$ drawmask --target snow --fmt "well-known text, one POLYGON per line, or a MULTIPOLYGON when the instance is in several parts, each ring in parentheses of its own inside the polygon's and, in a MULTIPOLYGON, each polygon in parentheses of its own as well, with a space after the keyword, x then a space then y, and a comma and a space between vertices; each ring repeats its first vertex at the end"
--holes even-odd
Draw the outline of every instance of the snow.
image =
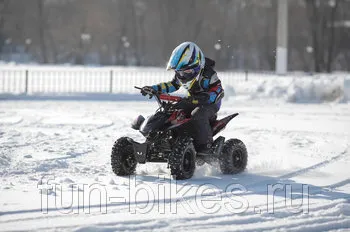
MULTIPOLYGON (((129 88, 136 85, 142 86, 169 80, 173 77, 173 73, 157 68, 115 67, 92 67, 74 66, 68 67, 62 66, 8 65, 0 66, 0 76, 2 79, 0 83, 0 99, 35 99, 58 100, 62 99, 69 100, 79 100, 83 99, 88 100, 126 100, 130 99, 129 94, 138 94, 137 89, 129 88), (28 95, 23 94, 27 88, 28 95), (26 89, 26 75, 28 85, 26 89)), ((219 72, 218 74, 224 85, 226 96, 232 96, 245 97, 249 99, 276 98, 283 100, 286 102, 301 103, 346 102, 350 100, 350 73, 319 74, 311 75, 303 73, 290 73, 286 76, 280 76, 272 73, 236 72, 219 72)), ((142 98, 138 96, 132 96, 132 100, 141 100, 142 98)))
POLYGON ((94 101, 70 98, 68 102, 63 97, 48 98, 22 97, 15 100, 0 101, 0 227, 2 231, 31 231, 35 230, 56 231, 233 231, 350 231, 350 146, 350 105, 342 100, 348 90, 344 78, 324 79, 307 79, 271 77, 259 80, 237 82, 228 89, 228 94, 219 113, 219 118, 235 112, 240 113, 221 134, 227 138, 238 138, 245 142, 249 153, 248 167, 244 173, 236 175, 222 175, 216 165, 205 165, 198 167, 192 180, 176 181, 170 177, 166 164, 152 164, 138 165, 136 175, 129 177, 118 177, 113 174, 110 165, 110 151, 115 140, 122 136, 128 136, 138 141, 143 141, 142 135, 130 128, 130 124, 136 116, 152 114, 156 107, 155 101, 133 98, 128 101, 113 96, 94 101))
POLYGON ((279 76, 269 73, 249 73, 247 80, 245 72, 224 72, 219 74, 225 88, 225 97, 219 117, 238 112, 240 113, 221 134, 227 138, 238 138, 245 142, 249 154, 248 167, 244 173, 236 175, 222 175, 217 164, 198 166, 192 180, 176 181, 171 178, 166 164, 152 164, 138 165, 136 175, 129 177, 116 177, 111 170, 110 163, 111 147, 116 139, 122 136, 128 136, 140 142, 145 141, 140 134, 129 127, 138 114, 151 115, 157 107, 156 102, 140 96, 133 86, 155 83, 171 78, 169 73, 157 68, 136 68, 52 67, 5 65, 0 71, 1 81, 0 88, 0 229, 7 231, 39 230, 52 231, 174 231, 178 230, 221 231, 350 231, 350 181, 348 168, 350 163, 350 103, 350 76, 346 73, 307 75, 300 73, 293 73, 287 76, 279 76), (30 70, 31 84, 28 95, 23 94, 25 70, 30 70), (111 69, 113 73, 113 94, 109 93, 111 69))
POLYGON ((349 85, 350 77, 340 76, 326 76, 304 77, 295 77, 289 76, 284 78, 278 77, 272 77, 250 82, 241 82, 233 85, 235 95, 248 95, 251 99, 272 98, 280 98, 287 102, 302 103, 311 103, 334 102, 349 101, 350 91, 349 85))

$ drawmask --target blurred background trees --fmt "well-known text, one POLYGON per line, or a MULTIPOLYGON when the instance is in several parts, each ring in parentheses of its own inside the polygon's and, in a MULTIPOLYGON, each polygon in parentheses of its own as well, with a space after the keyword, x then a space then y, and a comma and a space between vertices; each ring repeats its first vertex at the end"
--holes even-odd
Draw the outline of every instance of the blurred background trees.
MULTIPOLYGON (((275 66, 277 0, 106 0, 100 1, 92 0, 0 0, 0 59, 6 61, 43 63, 49 64, 108 65, 164 66, 174 47, 184 41, 194 41, 201 47, 206 55, 216 60, 218 69, 274 70, 275 66)), ((289 69, 311 72, 329 72, 335 70, 350 70, 350 0, 289 0, 289 69)))

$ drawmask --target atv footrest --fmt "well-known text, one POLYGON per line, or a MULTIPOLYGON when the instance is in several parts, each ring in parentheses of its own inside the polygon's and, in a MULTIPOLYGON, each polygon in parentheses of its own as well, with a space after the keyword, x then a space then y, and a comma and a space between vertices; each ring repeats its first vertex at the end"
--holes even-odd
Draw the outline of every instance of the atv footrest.
POLYGON ((221 136, 220 136, 213 142, 213 146, 212 146, 214 149, 214 156, 219 156, 221 154, 222 150, 225 140, 225 138, 221 136))

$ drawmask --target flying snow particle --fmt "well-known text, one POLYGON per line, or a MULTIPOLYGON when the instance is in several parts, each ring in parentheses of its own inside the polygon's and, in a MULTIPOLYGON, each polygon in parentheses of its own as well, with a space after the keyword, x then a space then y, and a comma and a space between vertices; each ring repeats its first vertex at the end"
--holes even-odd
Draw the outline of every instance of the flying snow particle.
POLYGON ((25 40, 26 45, 27 44, 28 45, 32 43, 32 40, 28 38, 25 40))
POLYGON ((9 39, 6 39, 5 43, 7 44, 11 44, 12 43, 12 39, 11 38, 7 38, 9 39))
POLYGON ((124 42, 128 41, 127 40, 127 37, 125 36, 124 36, 120 39, 124 42))
POLYGON ((218 43, 217 42, 214 46, 214 47, 216 50, 220 50, 221 49, 221 45, 218 43))
POLYGON ((127 41, 124 42, 124 47, 126 47, 126 48, 130 47, 130 43, 127 41))
POLYGON ((336 3, 335 0, 329 0, 328 3, 330 7, 335 7, 336 3))
POLYGON ((81 34, 81 39, 84 41, 90 41, 91 39, 91 35, 86 33, 82 33, 84 34, 81 34))
POLYGON ((306 50, 308 53, 312 53, 313 51, 313 47, 309 46, 308 47, 307 45, 306 50))

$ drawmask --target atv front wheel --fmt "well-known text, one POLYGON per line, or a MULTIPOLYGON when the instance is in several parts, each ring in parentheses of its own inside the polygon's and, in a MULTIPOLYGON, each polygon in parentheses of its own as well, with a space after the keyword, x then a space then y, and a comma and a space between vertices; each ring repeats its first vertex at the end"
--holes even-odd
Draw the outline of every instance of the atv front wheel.
POLYGON ((225 142, 219 161, 220 167, 220 168, 223 174, 236 174, 244 171, 247 165, 248 156, 246 147, 242 141, 238 139, 231 139, 225 142))
POLYGON ((187 137, 182 137, 184 138, 179 138, 177 142, 173 147, 172 152, 169 156, 168 162, 171 170, 171 174, 175 180, 181 180, 188 179, 192 177, 194 173, 196 164, 196 152, 193 145, 191 138, 187 137))
POLYGON ((132 144, 127 137, 122 137, 117 140, 114 145, 112 149, 111 158, 111 163, 113 172, 118 176, 123 176, 130 175, 134 174, 136 167, 137 164, 132 144))

